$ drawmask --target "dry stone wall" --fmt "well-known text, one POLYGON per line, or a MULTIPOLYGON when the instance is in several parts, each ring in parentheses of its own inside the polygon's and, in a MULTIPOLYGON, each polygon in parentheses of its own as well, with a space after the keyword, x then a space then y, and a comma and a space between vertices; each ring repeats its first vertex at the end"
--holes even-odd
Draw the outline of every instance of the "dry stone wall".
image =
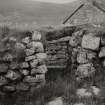
POLYGON ((91 78, 91 81, 89 82, 93 83, 95 82, 95 78, 97 75, 101 75, 99 74, 100 72, 102 77, 103 76, 104 70, 104 64, 105 54, 104 56, 105 52, 104 53, 105 49, 105 44, 103 44, 105 39, 102 36, 104 35, 99 35, 98 33, 94 32, 88 32, 84 33, 84 30, 79 30, 81 31, 77 31, 73 33, 69 41, 70 47, 72 49, 71 52, 71 61, 73 66, 75 64, 76 67, 74 67, 75 75, 76 79, 79 80, 83 79, 87 79, 91 78))
POLYGON ((44 84, 45 82, 45 73, 47 72, 47 68, 45 64, 45 63, 47 56, 44 49, 43 43, 41 42, 41 38, 42 38, 40 33, 36 31, 32 34, 27 35, 20 40, 12 36, 13 37, 7 37, 3 39, 0 46, 3 46, 1 50, 0 48, 0 91, 4 93, 10 93, 18 91, 29 91, 31 88, 40 86, 44 84))
MULTIPOLYGON (((66 68, 63 70, 67 73, 73 73, 77 81, 80 80, 88 79, 90 83, 97 84, 97 82, 95 81, 99 81, 99 77, 101 80, 104 76, 105 60, 105 43, 104 30, 99 28, 91 27, 86 28, 86 26, 78 26, 76 27, 71 28, 69 27, 65 27, 60 30, 55 30, 47 33, 48 35, 46 36, 48 40, 52 41, 52 43, 53 47, 50 46, 47 51, 47 53, 50 59, 48 61, 49 63, 53 61, 54 62, 58 61, 59 62, 62 57, 61 56, 63 55, 67 55, 67 58, 65 63, 58 63, 53 64, 52 62, 53 67, 55 65, 65 65, 66 68), (63 53, 63 50, 62 45, 59 44, 62 43, 67 42, 69 43, 65 46, 69 46, 64 50, 68 50, 65 52, 66 54, 63 53), (61 49, 56 50, 58 46, 55 44, 57 44, 59 45, 61 49), (59 55, 60 57, 59 59, 54 59, 54 57, 57 58, 59 55), (57 55, 57 51, 58 53, 60 51, 61 53, 57 55), (56 35, 54 37, 54 33, 58 35, 56 35), (50 38, 51 36, 51 40, 50 38), (60 43, 58 43, 59 41, 60 43), (59 32, 56 32, 57 31, 59 32), (48 34, 49 33, 51 34, 48 34), (98 77, 98 80, 97 79, 98 77)), ((61 60, 64 61, 64 60, 65 59, 61 60)))

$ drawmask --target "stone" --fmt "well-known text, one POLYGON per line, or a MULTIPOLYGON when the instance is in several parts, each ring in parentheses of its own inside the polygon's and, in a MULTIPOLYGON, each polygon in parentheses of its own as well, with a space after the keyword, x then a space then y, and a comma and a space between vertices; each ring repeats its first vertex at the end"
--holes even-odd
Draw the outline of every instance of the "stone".
POLYGON ((7 79, 5 77, 1 76, 0 77, 0 86, 5 85, 8 83, 7 79))
POLYGON ((59 97, 47 103, 46 105, 64 105, 64 103, 62 97, 59 97))
POLYGON ((31 70, 31 74, 37 74, 35 73, 45 74, 47 72, 47 68, 46 65, 42 65, 38 66, 38 67, 31 70))
POLYGON ((25 76, 25 79, 24 77, 23 82, 28 83, 36 83, 37 81, 36 77, 34 76, 25 76))
POLYGON ((3 91, 6 92, 14 92, 16 90, 15 85, 7 85, 3 87, 3 91))
POLYGON ((35 60, 30 61, 31 68, 33 68, 37 67, 38 63, 39 63, 38 59, 33 59, 35 60))
POLYGON ((25 49, 26 56, 29 56, 34 54, 35 53, 34 49, 25 49))
POLYGON ((98 96, 100 94, 101 90, 95 86, 91 86, 92 90, 94 95, 98 96))
POLYGON ((45 79, 45 74, 38 74, 37 73, 36 78, 38 81, 36 82, 44 81, 45 79))
POLYGON ((102 36, 101 39, 101 45, 103 45, 104 47, 105 43, 105 36, 102 36))
POLYGON ((80 53, 77 54, 77 62, 81 64, 87 63, 92 60, 92 59, 96 57, 96 53, 92 52, 93 51, 82 50, 78 52, 80 53))
POLYGON ((100 58, 105 57, 105 47, 101 47, 99 54, 99 56, 100 58))
POLYGON ((44 48, 42 43, 41 42, 37 42, 33 41, 34 42, 30 42, 27 46, 28 48, 34 50, 36 52, 40 52, 38 53, 43 52, 44 52, 44 48))
POLYGON ((21 78, 21 75, 17 72, 15 72, 11 70, 9 70, 5 76, 7 78, 11 80, 16 80, 21 78))
POLYGON ((10 69, 15 70, 13 69, 18 69, 19 68, 19 64, 16 62, 11 62, 10 67, 10 69))
POLYGON ((30 61, 36 59, 36 56, 34 55, 26 57, 25 58, 26 63, 28 61, 30 61))
POLYGON ((13 60, 13 56, 9 53, 6 53, 3 57, 3 61, 12 61, 13 60))
POLYGON ((86 105, 83 103, 74 103, 76 104, 72 104, 75 105, 86 105))
POLYGON ((30 42, 30 37, 26 37, 22 39, 22 43, 27 44, 30 42))
POLYGON ((92 32, 91 34, 90 32, 88 35, 84 35, 82 41, 82 48, 93 50, 98 50, 100 45, 100 37, 93 36, 92 32))
POLYGON ((20 64, 20 68, 23 68, 21 69, 25 68, 29 68, 29 66, 28 62, 23 62, 21 63, 20 64))
POLYGON ((40 82, 44 80, 45 80, 45 75, 41 74, 43 75, 38 75, 38 74, 35 76, 25 76, 24 80, 23 81, 23 82, 28 83, 31 85, 31 84, 40 82))
POLYGON ((32 36, 32 40, 37 41, 41 40, 41 33, 37 31, 34 31, 33 35, 32 36))
POLYGON ((92 96, 92 92, 91 92, 84 88, 80 88, 82 89, 77 89, 77 90, 76 92, 77 96, 81 98, 82 97, 91 97, 92 96))
POLYGON ((45 53, 38 53, 37 52, 36 57, 39 61, 40 62, 42 62, 46 60, 47 58, 47 54, 45 53))
POLYGON ((17 41, 15 37, 11 37, 10 36, 9 41, 16 42, 17 41))
POLYGON ((82 51, 83 52, 79 52, 77 55, 77 62, 81 64, 87 63, 88 61, 87 57, 87 53, 82 51))
POLYGON ((77 76, 78 74, 79 78, 89 77, 93 75, 95 73, 96 69, 94 68, 92 63, 86 63, 88 64, 83 64, 79 65, 77 69, 76 74, 77 76))
POLYGON ((6 73, 8 70, 8 66, 4 64, 0 64, 0 73, 6 73))
POLYGON ((30 87, 28 84, 24 83, 20 82, 22 83, 17 84, 16 86, 16 90, 23 91, 28 91, 30 87))
POLYGON ((102 63, 103 65, 104 68, 105 66, 105 58, 102 63))
POLYGON ((25 49, 26 47, 24 44, 20 43, 16 43, 15 46, 16 49, 25 49))
POLYGON ((23 74, 25 76, 29 75, 29 71, 25 69, 21 69, 23 70, 20 70, 21 74, 23 74))
POLYGON ((72 35, 72 36, 69 41, 69 45, 73 46, 71 47, 76 47, 81 44, 81 42, 82 38, 80 36, 76 35, 72 35))

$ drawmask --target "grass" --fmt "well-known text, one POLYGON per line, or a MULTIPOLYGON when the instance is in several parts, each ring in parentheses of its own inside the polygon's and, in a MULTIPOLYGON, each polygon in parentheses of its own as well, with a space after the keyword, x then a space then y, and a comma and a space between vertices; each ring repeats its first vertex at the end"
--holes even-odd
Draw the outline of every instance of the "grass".
MULTIPOLYGON (((73 105, 75 103, 85 103, 87 105, 104 105, 105 103, 105 94, 104 96, 105 90, 105 80, 103 71, 101 66, 97 65, 96 66, 96 67, 99 71, 100 70, 97 74, 96 72, 96 76, 92 82, 94 81, 96 85, 101 87, 103 90, 102 96, 100 97, 96 97, 94 96, 90 98, 78 98, 76 94, 76 89, 81 88, 81 84, 82 86, 85 82, 86 83, 88 84, 88 80, 83 81, 81 82, 77 82, 73 73, 68 73, 70 72, 65 73, 65 77, 64 75, 63 77, 61 72, 57 72, 60 71, 56 69, 55 71, 57 71, 54 75, 54 70, 52 70, 53 72, 50 72, 51 75, 48 74, 49 81, 46 82, 45 86, 38 88, 34 89, 31 93, 29 92, 17 92, 13 94, 11 94, 5 95, 0 97, 0 105, 44 105, 48 102, 52 100, 57 97, 63 97, 64 101, 66 104, 67 105, 73 105), (53 77, 54 79, 51 78, 53 77)), ((29 35, 28 31, 20 32, 16 30, 9 31, 8 27, 3 27, 0 32, 0 36, 1 40, 5 35, 9 35, 5 37, 7 37, 12 36, 17 37, 18 41, 19 40, 26 35, 27 32, 29 35)), ((100 63, 95 62, 95 64, 99 64, 100 63)), ((70 67, 72 70, 72 71, 74 70, 70 67)))

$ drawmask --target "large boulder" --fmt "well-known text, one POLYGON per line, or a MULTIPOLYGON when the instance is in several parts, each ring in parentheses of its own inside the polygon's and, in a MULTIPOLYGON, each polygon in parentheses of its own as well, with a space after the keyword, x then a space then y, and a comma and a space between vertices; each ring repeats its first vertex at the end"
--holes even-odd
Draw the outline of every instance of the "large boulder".
POLYGON ((83 36, 82 43, 82 47, 87 49, 94 50, 98 50, 100 45, 100 37, 97 37, 95 36, 91 33, 88 34, 83 36))

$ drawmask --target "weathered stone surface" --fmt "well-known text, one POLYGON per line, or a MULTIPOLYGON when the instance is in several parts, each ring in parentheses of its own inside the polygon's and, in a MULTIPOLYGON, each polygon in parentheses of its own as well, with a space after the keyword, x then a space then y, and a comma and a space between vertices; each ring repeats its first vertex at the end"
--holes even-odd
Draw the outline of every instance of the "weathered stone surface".
POLYGON ((25 52, 27 56, 33 55, 35 52, 35 50, 33 49, 25 49, 25 52))
POLYGON ((9 39, 10 43, 12 40, 12 42, 16 42, 18 40, 14 37, 10 37, 9 39))
POLYGON ((44 80, 45 80, 45 75, 44 74, 38 75, 38 74, 35 76, 26 76, 23 81, 30 84, 40 82, 44 80))
POLYGON ((92 63, 87 63, 89 64, 83 64, 78 66, 76 73, 76 75, 77 75, 81 78, 88 77, 92 75, 93 75, 94 71, 95 73, 95 68, 94 68, 92 63))
POLYGON ((6 78, 2 76, 0 76, 0 86, 7 84, 8 82, 6 78))
POLYGON ((105 57, 105 47, 102 47, 99 53, 99 56, 100 58, 105 57))
POLYGON ((101 91, 100 88, 95 87, 97 86, 91 86, 92 90, 94 95, 99 96, 101 91))
POLYGON ((105 36, 102 36, 101 39, 101 45, 105 45, 105 36))
POLYGON ((11 62, 10 67, 10 69, 15 70, 13 69, 18 69, 19 68, 19 64, 16 62, 11 62))
POLYGON ((45 74, 47 72, 47 68, 46 65, 40 65, 42 66, 38 66, 38 67, 31 70, 31 74, 37 74, 35 73, 45 74))
POLYGON ((22 39, 22 43, 27 44, 30 42, 30 37, 26 37, 22 39))
POLYGON ((75 47, 81 44, 81 42, 82 38, 80 36, 76 35, 72 35, 72 36, 69 41, 69 44, 73 47, 75 47))
POLYGON ((82 47, 87 49, 94 50, 98 50, 100 45, 100 37, 93 36, 91 32, 90 34, 86 35, 83 36, 82 43, 82 47))
POLYGON ((77 62, 81 64, 87 63, 92 60, 92 59, 96 57, 96 53, 90 51, 84 50, 83 50, 79 51, 79 53, 77 55, 77 62))
POLYGON ((75 105, 86 105, 83 103, 74 103, 76 104, 72 104, 75 105))
POLYGON ((25 49, 26 47, 24 44, 20 43, 16 43, 15 46, 16 49, 25 49))
POLYGON ((7 74, 6 73, 5 77, 11 80, 16 80, 21 78, 21 75, 17 72, 15 72, 11 70, 9 70, 7 74))
POLYGON ((77 93, 76 91, 77 96, 81 98, 82 97, 91 97, 92 96, 92 92, 91 92, 84 88, 80 88, 82 89, 77 89, 77 93))
POLYGON ((16 89, 20 91, 28 91, 30 86, 28 84, 24 83, 20 82, 22 83, 17 84, 16 89))
POLYGON ((8 66, 4 64, 0 64, 0 73, 6 73, 8 70, 8 66))
POLYGON ((36 56, 34 54, 33 56, 29 56, 25 58, 26 63, 28 61, 30 61, 36 59, 36 56))
POLYGON ((47 54, 45 53, 38 53, 37 52, 36 57, 39 61, 40 62, 42 62, 46 60, 47 58, 47 54))
POLYGON ((23 70, 20 70, 21 74, 23 74, 25 76, 29 75, 29 71, 25 69, 21 69, 23 70))
POLYGON ((35 50, 35 52, 44 52, 44 48, 42 43, 41 42, 37 42, 33 41, 34 42, 30 42, 27 46, 29 48, 35 50))
POLYGON ((21 63, 20 64, 20 68, 23 68, 21 69, 25 68, 29 68, 29 66, 28 62, 23 62, 21 63))
POLYGON ((59 97, 47 103, 46 105, 64 105, 64 103, 62 97, 59 97))
POLYGON ((44 81, 45 79, 45 74, 38 74, 37 73, 36 78, 38 81, 36 82, 44 81))
POLYGON ((32 40, 37 41, 41 40, 41 33, 37 31, 34 31, 33 35, 32 36, 32 40))
POLYGON ((34 59, 36 60, 32 60, 30 63, 32 69, 33 68, 37 67, 39 61, 37 60, 39 59, 34 59))
POLYGON ((3 57, 3 61, 12 61, 13 60, 13 56, 9 53, 6 53, 3 57))
POLYGON ((34 76, 26 76, 23 81, 27 83, 36 83, 37 81, 36 77, 34 76))
POLYGON ((14 92, 16 90, 15 85, 7 85, 3 87, 3 91, 6 92, 14 92))
POLYGON ((79 52, 79 54, 77 56, 77 62, 81 64, 83 63, 87 63, 88 61, 87 57, 87 53, 82 51, 83 52, 79 52))

